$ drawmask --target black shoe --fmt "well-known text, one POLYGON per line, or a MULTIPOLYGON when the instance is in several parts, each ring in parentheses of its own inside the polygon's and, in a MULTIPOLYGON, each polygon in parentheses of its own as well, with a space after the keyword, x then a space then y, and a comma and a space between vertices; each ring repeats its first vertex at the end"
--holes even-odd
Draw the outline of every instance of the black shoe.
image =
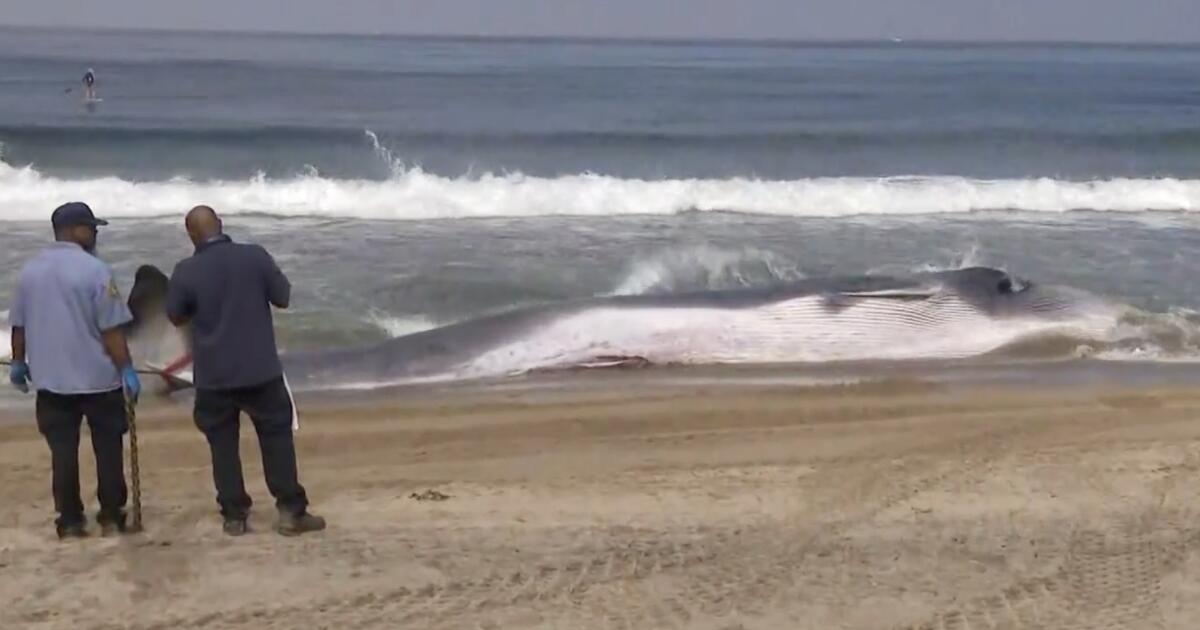
POLYGON ((246 518, 225 518, 223 525, 223 529, 224 533, 230 536, 241 536, 247 533, 248 529, 246 518))
POLYGON ((304 533, 325 530, 326 522, 322 517, 311 514, 306 511, 297 514, 284 510, 280 510, 277 526, 277 533, 286 536, 296 536, 304 533))
POLYGON ((127 518, 125 513, 120 513, 113 517, 102 515, 98 516, 97 520, 101 527, 101 533, 102 537, 108 537, 127 533, 127 518))
POLYGON ((87 538, 87 533, 84 524, 82 522, 66 525, 56 524, 57 537, 61 540, 72 538, 87 538))

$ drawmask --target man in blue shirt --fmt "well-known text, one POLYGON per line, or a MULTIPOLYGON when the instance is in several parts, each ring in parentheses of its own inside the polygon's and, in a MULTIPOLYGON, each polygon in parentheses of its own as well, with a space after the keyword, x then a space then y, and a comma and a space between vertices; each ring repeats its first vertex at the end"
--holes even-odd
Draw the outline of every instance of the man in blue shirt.
POLYGON ((39 430, 45 437, 52 453, 52 483, 57 517, 56 528, 60 538, 86 536, 85 521, 79 481, 78 450, 82 417, 88 419, 97 465, 99 513, 97 517, 105 535, 126 530, 124 508, 127 498, 123 456, 123 436, 127 429, 125 394, 136 400, 141 388, 137 373, 131 362, 123 328, 132 318, 108 266, 94 255, 98 227, 108 223, 95 217, 88 205, 74 201, 55 209, 51 220, 57 242, 30 259, 22 269, 10 311, 12 354, 10 380, 16 388, 27 393, 31 381, 37 392, 36 413, 39 430))
POLYGON ((267 485, 276 502, 279 515, 277 531, 286 536, 325 529, 325 520, 308 512, 305 489, 299 484, 292 428, 293 406, 276 348, 271 307, 286 308, 290 300, 290 283, 265 249, 257 245, 235 243, 224 234, 219 216, 208 206, 198 206, 189 212, 184 223, 196 250, 193 256, 178 263, 169 282, 166 307, 168 316, 176 326, 190 326, 195 393, 194 420, 210 444, 217 497, 227 535, 243 535, 246 531, 246 521, 252 501, 245 488, 239 451, 240 413, 245 412, 251 418, 258 436, 267 485))

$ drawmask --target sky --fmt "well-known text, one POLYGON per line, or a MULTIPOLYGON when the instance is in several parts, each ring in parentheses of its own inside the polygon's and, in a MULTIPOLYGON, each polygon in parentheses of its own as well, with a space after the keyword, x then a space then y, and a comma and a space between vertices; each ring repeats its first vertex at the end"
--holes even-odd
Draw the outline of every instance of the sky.
POLYGON ((370 33, 438 35, 776 39, 796 40, 901 38, 918 40, 1146 42, 1200 42, 1200 0, 228 0, 0 0, 0 24, 87 27, 370 33))

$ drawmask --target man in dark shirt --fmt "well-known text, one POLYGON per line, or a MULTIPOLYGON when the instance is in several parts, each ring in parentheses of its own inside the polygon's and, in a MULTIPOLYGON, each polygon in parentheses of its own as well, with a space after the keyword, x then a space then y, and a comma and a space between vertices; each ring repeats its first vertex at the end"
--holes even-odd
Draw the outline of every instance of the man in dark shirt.
POLYGON ((196 247, 195 255, 178 263, 170 280, 167 299, 167 315, 176 326, 191 325, 195 394, 194 419, 210 444, 214 480, 226 534, 245 534, 247 517, 252 501, 245 489, 239 450, 240 412, 245 412, 251 419, 258 435, 267 485, 278 506, 278 532, 287 536, 324 529, 325 520, 307 512, 307 496, 298 479, 292 424, 294 410, 276 348, 271 307, 288 308, 291 285, 266 250, 257 245, 235 243, 223 233, 220 219, 211 207, 197 206, 188 213, 185 223, 188 235, 196 247))

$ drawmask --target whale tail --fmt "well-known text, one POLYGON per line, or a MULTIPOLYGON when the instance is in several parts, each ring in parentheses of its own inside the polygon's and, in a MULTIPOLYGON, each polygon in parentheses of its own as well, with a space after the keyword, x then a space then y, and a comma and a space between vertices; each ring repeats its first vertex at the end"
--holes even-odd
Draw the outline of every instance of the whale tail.
POLYGON ((140 372, 157 376, 162 379, 161 388, 167 393, 193 386, 189 337, 185 329, 178 329, 167 319, 166 306, 168 277, 154 265, 143 265, 136 270, 134 284, 126 301, 134 320, 125 328, 131 354, 140 372))

